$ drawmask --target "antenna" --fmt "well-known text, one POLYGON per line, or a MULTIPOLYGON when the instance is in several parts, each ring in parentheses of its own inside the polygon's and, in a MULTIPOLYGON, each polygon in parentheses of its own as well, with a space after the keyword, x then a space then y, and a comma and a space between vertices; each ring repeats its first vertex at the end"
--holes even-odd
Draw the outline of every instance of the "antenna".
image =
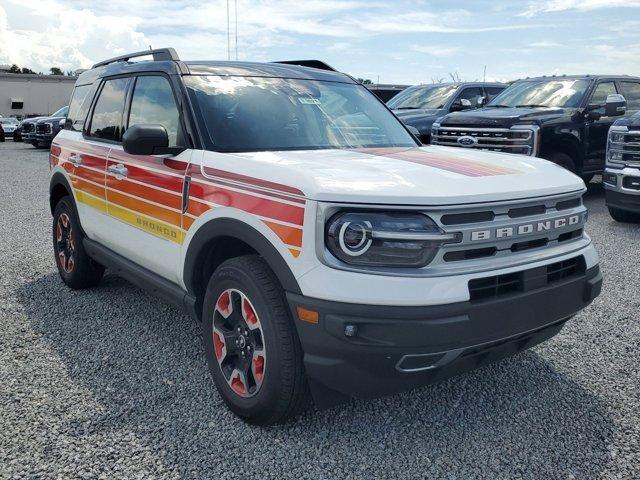
POLYGON ((484 68, 483 77, 483 83, 486 83, 486 71, 487 67, 485 64, 484 68))

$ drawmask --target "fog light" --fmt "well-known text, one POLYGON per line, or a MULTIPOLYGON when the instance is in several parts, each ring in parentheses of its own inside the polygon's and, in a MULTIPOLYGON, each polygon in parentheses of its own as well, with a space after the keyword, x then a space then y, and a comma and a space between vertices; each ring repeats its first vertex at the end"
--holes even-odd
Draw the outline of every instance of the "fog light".
POLYGON ((357 335, 357 326, 355 325, 348 324, 347 326, 346 324, 344 331, 344 335, 347 337, 353 337, 357 335))

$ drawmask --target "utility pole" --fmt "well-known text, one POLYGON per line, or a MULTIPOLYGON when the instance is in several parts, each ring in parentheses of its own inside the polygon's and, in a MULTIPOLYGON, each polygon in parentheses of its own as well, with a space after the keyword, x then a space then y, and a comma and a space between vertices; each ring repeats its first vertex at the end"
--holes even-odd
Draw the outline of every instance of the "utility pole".
POLYGON ((228 60, 230 60, 230 24, 229 5, 229 0, 227 0, 227 33, 228 53, 228 60))
POLYGON ((238 59, 238 20, 237 16, 238 12, 237 7, 237 0, 235 0, 235 56, 236 62, 238 59))

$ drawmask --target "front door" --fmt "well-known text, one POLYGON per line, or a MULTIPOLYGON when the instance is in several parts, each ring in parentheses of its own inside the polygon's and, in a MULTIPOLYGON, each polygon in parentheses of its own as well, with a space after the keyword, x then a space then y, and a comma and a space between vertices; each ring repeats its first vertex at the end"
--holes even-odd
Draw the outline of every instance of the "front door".
MULTIPOLYGON (((105 181, 108 214, 114 221, 109 232, 108 246, 118 253, 173 282, 178 282, 180 277, 179 265, 184 232, 182 228, 182 199, 185 174, 192 151, 187 150, 176 157, 153 155, 132 155, 125 152, 119 143, 112 145, 107 162, 105 181)), ((160 75, 141 75, 131 79, 130 102, 123 115, 123 132, 133 124, 159 124, 164 126, 169 135, 169 146, 183 145, 184 137, 174 93, 167 77, 160 75)))
MULTIPOLYGON (((600 114, 601 116, 598 120, 592 119, 587 119, 586 130, 586 155, 583 170, 587 172, 591 171, 602 170, 604 166, 608 131, 616 117, 608 117, 604 115, 605 111, 603 106, 591 112, 600 114)), ((599 82, 592 94, 589 105, 604 105, 608 95, 618 93, 613 79, 599 82)))

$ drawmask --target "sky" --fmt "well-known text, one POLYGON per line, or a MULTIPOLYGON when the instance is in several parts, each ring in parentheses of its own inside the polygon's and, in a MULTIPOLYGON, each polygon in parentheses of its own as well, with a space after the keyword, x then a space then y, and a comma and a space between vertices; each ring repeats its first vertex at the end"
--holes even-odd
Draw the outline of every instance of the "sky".
MULTIPOLYGON (((376 82, 412 84, 446 80, 453 74, 465 81, 482 80, 486 65, 486 81, 503 81, 538 75, 596 73, 640 75, 640 0, 438 0, 381 1, 339 0, 237 0, 237 51, 239 60, 264 61, 291 59, 321 59, 339 70, 376 82)), ((81 1, 71 0, 0 0, 0 64, 16 64, 46 73, 52 65, 67 70, 87 68, 97 61, 128 52, 172 46, 184 60, 226 60, 230 49, 232 59, 236 58, 234 0, 230 0, 231 46, 227 41, 227 1, 137 0, 81 1)))

